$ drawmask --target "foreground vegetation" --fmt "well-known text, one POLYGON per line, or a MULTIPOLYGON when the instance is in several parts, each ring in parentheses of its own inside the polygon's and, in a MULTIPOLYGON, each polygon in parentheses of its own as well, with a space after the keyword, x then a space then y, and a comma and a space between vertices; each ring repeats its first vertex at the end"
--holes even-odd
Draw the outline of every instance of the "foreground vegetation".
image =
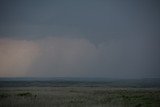
POLYGON ((11 88, 0 88, 0 107, 51 107, 160 107, 160 90, 158 89, 148 89, 128 88, 116 88, 96 87, 20 87, 14 88, 9 87, 11 88))

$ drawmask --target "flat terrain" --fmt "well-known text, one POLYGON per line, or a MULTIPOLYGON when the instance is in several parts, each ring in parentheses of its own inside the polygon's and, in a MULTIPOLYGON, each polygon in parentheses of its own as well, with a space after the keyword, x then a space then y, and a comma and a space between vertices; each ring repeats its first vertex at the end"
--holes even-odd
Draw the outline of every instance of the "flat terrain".
POLYGON ((101 87, 76 87, 72 86, 64 87, 36 87, 30 86, 32 87, 1 87, 0 90, 0 107, 160 107, 160 89, 158 88, 121 88, 101 87))

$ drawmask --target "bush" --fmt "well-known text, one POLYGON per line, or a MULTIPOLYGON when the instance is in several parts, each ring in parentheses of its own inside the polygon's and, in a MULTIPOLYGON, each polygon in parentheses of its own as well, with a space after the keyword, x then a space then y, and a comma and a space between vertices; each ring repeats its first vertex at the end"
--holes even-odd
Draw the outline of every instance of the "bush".
POLYGON ((18 93, 17 96, 25 96, 23 97, 27 96, 26 97, 32 96, 32 94, 28 92, 24 92, 26 93, 18 93))

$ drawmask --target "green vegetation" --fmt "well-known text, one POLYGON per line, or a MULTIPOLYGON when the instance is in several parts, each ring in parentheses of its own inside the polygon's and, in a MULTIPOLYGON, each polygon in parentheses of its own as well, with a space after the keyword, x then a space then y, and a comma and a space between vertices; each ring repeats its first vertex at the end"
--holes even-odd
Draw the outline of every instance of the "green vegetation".
POLYGON ((151 89, 123 88, 115 88, 95 87, 36 87, 21 87, 17 88, 0 88, 0 107, 22 107, 20 106, 27 107, 160 107, 160 90, 158 89, 151 89))
POLYGON ((28 92, 23 92, 25 93, 18 93, 17 96, 22 96, 27 97, 32 96, 32 94, 28 92))

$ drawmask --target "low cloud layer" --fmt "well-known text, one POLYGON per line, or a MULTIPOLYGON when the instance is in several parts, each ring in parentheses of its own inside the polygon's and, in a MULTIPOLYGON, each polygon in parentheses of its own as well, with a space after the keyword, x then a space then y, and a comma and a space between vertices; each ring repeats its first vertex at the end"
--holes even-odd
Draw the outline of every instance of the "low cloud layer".
POLYGON ((152 42, 147 39, 141 38, 131 38, 111 40, 108 42, 104 42, 96 45, 85 39, 76 38, 54 37, 46 37, 46 38, 29 41, 23 40, 0 39, 0 77, 7 76, 38 76, 55 77, 59 76, 78 77, 121 77, 125 78, 132 77, 130 78, 139 77, 159 77, 159 67, 157 63, 159 62, 159 57, 158 52, 156 52, 157 47, 152 42))

